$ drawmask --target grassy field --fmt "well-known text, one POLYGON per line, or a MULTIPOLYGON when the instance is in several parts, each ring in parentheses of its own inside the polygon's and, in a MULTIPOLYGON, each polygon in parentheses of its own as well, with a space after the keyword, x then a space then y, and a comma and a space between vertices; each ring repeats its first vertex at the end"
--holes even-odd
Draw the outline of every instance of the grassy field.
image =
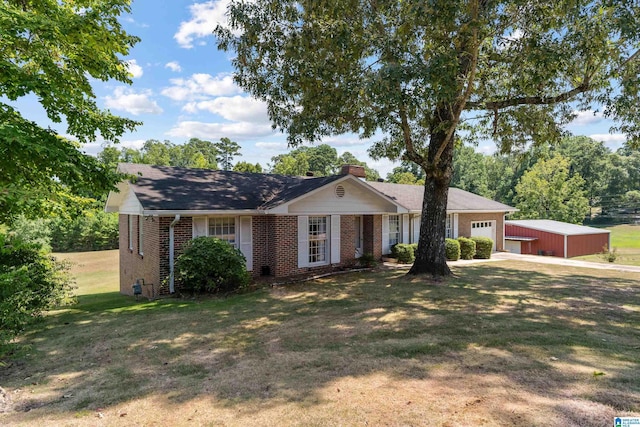
POLYGON ((52 312, 41 326, 23 339, 31 351, 1 368, 0 383, 12 400, 11 411, 0 415, 0 425, 140 425, 311 426, 392 425, 459 426, 612 426, 614 416, 640 416, 640 275, 635 274, 503 261, 455 268, 455 277, 442 282, 406 278, 399 270, 353 273, 221 299, 139 301, 117 294, 116 253, 94 253, 94 266, 82 255, 75 255, 80 287, 77 305, 52 312))
MULTIPOLYGON (((605 228, 611 231, 611 249, 615 248, 618 255, 615 263, 625 265, 633 265, 640 266, 640 226, 634 225, 619 225, 605 228)), ((585 256, 573 258, 580 260, 596 262, 608 262, 600 255, 594 255, 585 256)))

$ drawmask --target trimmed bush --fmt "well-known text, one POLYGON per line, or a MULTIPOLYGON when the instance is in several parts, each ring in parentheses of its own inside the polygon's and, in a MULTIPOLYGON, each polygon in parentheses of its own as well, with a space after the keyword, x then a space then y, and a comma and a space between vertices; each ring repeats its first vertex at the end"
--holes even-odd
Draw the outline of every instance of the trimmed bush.
POLYGON ((474 237, 470 238, 476 243, 476 253, 474 258, 479 259, 490 259, 492 252, 494 243, 492 239, 487 237, 474 237))
POLYGON ((476 242, 471 239, 464 237, 460 237, 457 239, 460 245, 460 258, 464 260, 469 260, 473 259, 476 253, 476 242))
POLYGON ((460 259, 460 244, 457 240, 448 238, 445 241, 445 252, 447 260, 456 261, 460 259))
POLYGON ((372 253, 364 253, 361 257, 357 259, 359 265, 363 267, 370 268, 372 268, 376 266, 377 262, 372 253))
POLYGON ((246 270, 246 260, 242 253, 228 242, 212 237, 198 237, 188 242, 184 247, 184 253, 177 258, 175 266, 176 278, 180 285, 181 290, 193 293, 209 293, 228 292, 240 289, 248 285, 251 278, 246 270))
POLYGON ((407 264, 413 263, 415 257, 414 248, 409 244, 404 244, 400 243, 395 245, 394 246, 394 250, 395 254, 394 258, 397 258, 398 263, 407 264))
POLYGON ((8 237, 0 233, 0 358, 7 349, 7 344, 41 316, 44 311, 69 300, 73 281, 68 273, 68 265, 57 261, 42 250, 40 245, 33 243, 27 243, 19 239, 8 237))

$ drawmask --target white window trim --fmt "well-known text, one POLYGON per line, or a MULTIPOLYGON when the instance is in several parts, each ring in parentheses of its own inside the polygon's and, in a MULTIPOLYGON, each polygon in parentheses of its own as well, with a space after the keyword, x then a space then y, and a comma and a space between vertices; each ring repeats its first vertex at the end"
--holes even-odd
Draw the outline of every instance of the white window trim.
POLYGON ((128 219, 127 218, 128 230, 128 249, 133 252, 133 215, 127 215, 128 219))
POLYGON ((388 236, 389 245, 390 247, 396 244, 398 244, 402 243, 402 215, 394 214, 393 215, 389 215, 389 221, 388 236), (392 232, 391 227, 392 219, 397 218, 398 224, 397 232, 396 230, 392 232), (391 238, 392 234, 397 235, 397 241, 393 244, 391 238))
MULTIPOLYGON (((331 238, 330 234, 331 228, 331 217, 324 215, 308 215, 309 222, 307 224, 307 246, 308 244, 307 256, 308 260, 307 265, 311 267, 321 266, 330 264, 330 252, 331 238), (325 242, 325 259, 322 261, 311 262, 309 258, 311 257, 310 249, 312 240, 309 228, 312 218, 325 218, 325 239, 323 239, 325 242)), ((316 241, 321 239, 315 239, 316 241)))
POLYGON ((144 254, 143 248, 144 246, 144 216, 140 215, 138 219, 138 251, 139 255, 143 256, 144 254))

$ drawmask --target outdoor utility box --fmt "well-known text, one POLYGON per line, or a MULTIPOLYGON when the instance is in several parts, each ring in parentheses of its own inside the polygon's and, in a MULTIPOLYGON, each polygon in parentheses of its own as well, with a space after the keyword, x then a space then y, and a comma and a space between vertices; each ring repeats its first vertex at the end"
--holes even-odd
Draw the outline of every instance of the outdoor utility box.
POLYGON ((133 294, 136 296, 141 295, 142 293, 142 287, 140 283, 138 282, 137 282, 132 285, 133 294))

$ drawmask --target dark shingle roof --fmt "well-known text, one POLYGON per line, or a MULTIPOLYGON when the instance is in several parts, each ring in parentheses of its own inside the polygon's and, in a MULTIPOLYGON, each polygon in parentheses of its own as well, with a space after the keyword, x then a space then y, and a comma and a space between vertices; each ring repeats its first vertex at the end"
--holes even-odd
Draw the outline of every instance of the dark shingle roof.
MULTIPOLYGON (((450 188, 448 196, 447 211, 457 212, 470 211, 504 212, 515 211, 515 208, 457 188, 450 188)), ((412 211, 421 211, 424 192, 424 187, 417 185, 398 184, 375 182, 368 182, 373 188, 389 197, 401 205, 412 211)))
POLYGON ((269 174, 249 173, 203 169, 197 169, 124 163, 119 165, 119 172, 139 176, 131 185, 138 199, 145 210, 255 210, 261 208, 271 208, 295 199, 340 178, 340 176, 309 178, 269 174))

